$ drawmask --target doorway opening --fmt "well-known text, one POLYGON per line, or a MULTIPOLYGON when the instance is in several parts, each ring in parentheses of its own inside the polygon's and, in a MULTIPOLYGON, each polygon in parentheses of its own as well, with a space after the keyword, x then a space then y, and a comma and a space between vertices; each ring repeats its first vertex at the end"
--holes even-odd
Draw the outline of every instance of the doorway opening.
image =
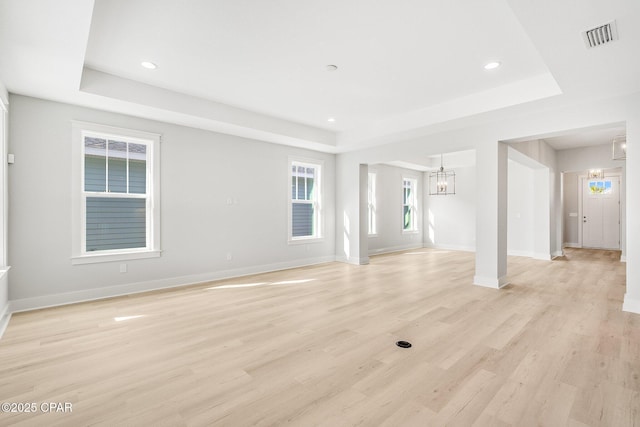
POLYGON ((619 250, 621 247, 620 243, 621 223, 620 201, 621 171, 606 172, 603 177, 590 178, 586 175, 579 175, 578 197, 579 241, 581 247, 589 248, 619 250))

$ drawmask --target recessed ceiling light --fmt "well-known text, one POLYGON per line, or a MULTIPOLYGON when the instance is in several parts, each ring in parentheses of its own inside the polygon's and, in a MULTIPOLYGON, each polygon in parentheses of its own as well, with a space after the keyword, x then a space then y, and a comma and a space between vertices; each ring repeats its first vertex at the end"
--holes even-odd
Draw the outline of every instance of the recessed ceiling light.
POLYGON ((501 63, 496 61, 492 62, 490 62, 484 65, 484 67, 486 70, 490 70, 495 69, 501 66, 501 63))
POLYGON ((329 71, 335 71, 339 68, 336 65, 330 64, 326 66, 326 70, 329 71))
POLYGON ((155 63, 147 61, 143 61, 142 63, 141 61, 141 66, 148 69, 156 69, 157 67, 157 65, 155 63))
POLYGON ((329 122, 334 122, 337 120, 333 117, 330 117, 326 120, 329 122))

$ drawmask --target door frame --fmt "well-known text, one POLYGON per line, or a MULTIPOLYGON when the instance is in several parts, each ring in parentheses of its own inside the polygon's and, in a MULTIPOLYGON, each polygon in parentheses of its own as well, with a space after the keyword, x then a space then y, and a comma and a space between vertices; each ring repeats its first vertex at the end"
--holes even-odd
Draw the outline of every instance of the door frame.
MULTIPOLYGON (((584 182, 583 180, 588 178, 588 174, 578 175, 578 244, 581 249, 583 246, 583 198, 584 188, 583 186, 584 182)), ((619 235, 621 236, 622 231, 621 224, 622 226, 621 209, 622 173, 617 171, 615 172, 605 173, 605 178, 616 177, 619 179, 618 190, 618 219, 619 235)), ((618 250, 622 250, 621 238, 618 245, 618 250)))

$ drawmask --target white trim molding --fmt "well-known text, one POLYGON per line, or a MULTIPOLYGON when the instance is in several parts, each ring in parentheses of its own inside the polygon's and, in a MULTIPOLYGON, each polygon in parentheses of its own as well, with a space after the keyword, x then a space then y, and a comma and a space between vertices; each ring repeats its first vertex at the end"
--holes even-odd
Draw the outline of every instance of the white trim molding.
POLYGON ((214 281, 223 280, 250 275, 290 269, 335 261, 335 256, 325 256, 256 266, 212 272, 154 280, 100 288, 20 299, 10 301, 10 312, 14 313, 19 312, 102 299, 164 289, 176 288, 214 281))
POLYGON ((3 300, 5 300, 4 306, 0 307, 0 338, 1 338, 9 323, 11 316, 10 300, 8 302, 8 272, 11 267, 6 267, 0 270, 0 290, 3 294, 3 300))
POLYGON ((534 253, 529 251, 509 250, 508 249, 507 255, 510 256, 521 257, 534 258, 534 253))
POLYGON ((0 311, 0 338, 2 337, 5 331, 9 324, 11 317, 12 312, 11 311, 11 305, 9 301, 0 311))
POLYGON ((539 260, 543 260, 548 261, 552 260, 552 256, 548 253, 534 253, 533 256, 534 259, 539 260))
POLYGON ((288 156, 288 181, 285 187, 288 194, 287 236, 289 244, 303 244, 324 241, 325 231, 324 196, 323 191, 324 170, 325 166, 324 160, 293 156, 288 156), (296 197, 295 202, 291 193, 291 185, 293 176, 292 167, 295 165, 313 168, 315 172, 314 179, 314 191, 311 199, 307 199, 306 193, 304 199, 300 199, 296 197), (312 235, 293 237, 293 204, 298 203, 308 204, 313 206, 313 222, 315 226, 312 235))
POLYGON ((427 248, 431 249, 442 250, 460 251, 467 252, 475 252, 476 248, 472 246, 459 245, 437 244, 428 244, 428 243, 423 245, 423 248, 427 248))
POLYGON ((372 250, 369 250, 369 256, 383 254, 398 252, 406 250, 415 249, 419 249, 423 247, 421 243, 412 243, 408 244, 400 245, 390 247, 380 248, 372 250))
POLYGON ((496 289, 500 289, 508 285, 510 283, 506 279, 506 275, 496 279, 494 278, 486 277, 474 276, 473 284, 479 286, 496 289))
POLYGON ((340 256, 335 259, 335 261, 354 265, 367 265, 371 262, 370 261, 369 257, 350 257, 340 256))
POLYGON ((630 297, 629 294, 625 294, 622 310, 624 311, 633 313, 640 314, 640 299, 630 297))
POLYGON ((140 259, 161 256, 160 228, 160 148, 161 138, 160 134, 71 120, 72 134, 72 231, 72 244, 71 261, 72 265, 140 259), (145 173, 146 191, 141 194, 130 194, 128 189, 122 193, 110 193, 106 187, 103 191, 91 192, 87 191, 84 185, 85 161, 85 138, 90 136, 107 139, 114 138, 130 143, 143 144, 147 147, 145 173), (105 198, 114 197, 120 197, 145 199, 146 207, 146 231, 146 243, 144 248, 128 249, 102 250, 91 252, 86 251, 86 201, 88 197, 101 197, 105 198))

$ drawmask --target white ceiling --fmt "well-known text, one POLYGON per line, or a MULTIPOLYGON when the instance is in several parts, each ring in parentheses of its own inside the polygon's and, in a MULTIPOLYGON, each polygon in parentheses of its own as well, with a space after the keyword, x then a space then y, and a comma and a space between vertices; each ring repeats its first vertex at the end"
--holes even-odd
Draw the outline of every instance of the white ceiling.
POLYGON ((330 130, 344 131, 353 129, 387 117, 438 104, 451 99, 547 73, 548 69, 503 0, 487 0, 483 2, 405 0, 398 2, 362 0, 330 0, 303 2, 296 0, 257 1, 253 0, 193 0, 187 2, 148 0, 111 0, 96 2, 84 66, 97 70, 234 106, 330 130), (503 69, 489 72, 482 68, 490 60, 508 60, 503 69), (139 63, 146 59, 159 65, 155 71, 144 70, 139 63), (338 71, 326 71, 327 64, 337 64, 338 71), (329 124, 328 117, 337 119, 329 124))
POLYGON ((420 128, 554 96, 558 99, 634 92, 640 89, 640 2, 629 0, 537 0, 486 0, 480 3, 467 0, 404 0, 400 2, 361 0, 298 1, 294 0, 192 0, 185 2, 162 0, 3 0, 0 4, 0 79, 10 92, 71 103, 274 142, 334 152, 345 151, 420 128), (616 18, 621 39, 608 46, 587 51, 579 32, 616 18), (502 67, 489 71, 482 68, 486 61, 502 61, 502 67), (158 64, 157 70, 146 70, 139 65, 144 59, 158 64), (327 64, 338 65, 338 71, 326 71, 327 64))
POLYGON ((382 163, 387 165, 424 172, 437 170, 442 166, 448 170, 473 166, 476 164, 476 154, 475 150, 465 150, 463 151, 451 152, 435 155, 431 155, 424 158, 414 158, 411 162, 399 160, 382 163))
POLYGON ((626 126, 614 126, 602 129, 589 129, 577 131, 570 134, 544 138, 544 141, 557 150, 563 150, 578 147, 594 146, 607 144, 611 144, 614 138, 621 135, 626 135, 626 126))

